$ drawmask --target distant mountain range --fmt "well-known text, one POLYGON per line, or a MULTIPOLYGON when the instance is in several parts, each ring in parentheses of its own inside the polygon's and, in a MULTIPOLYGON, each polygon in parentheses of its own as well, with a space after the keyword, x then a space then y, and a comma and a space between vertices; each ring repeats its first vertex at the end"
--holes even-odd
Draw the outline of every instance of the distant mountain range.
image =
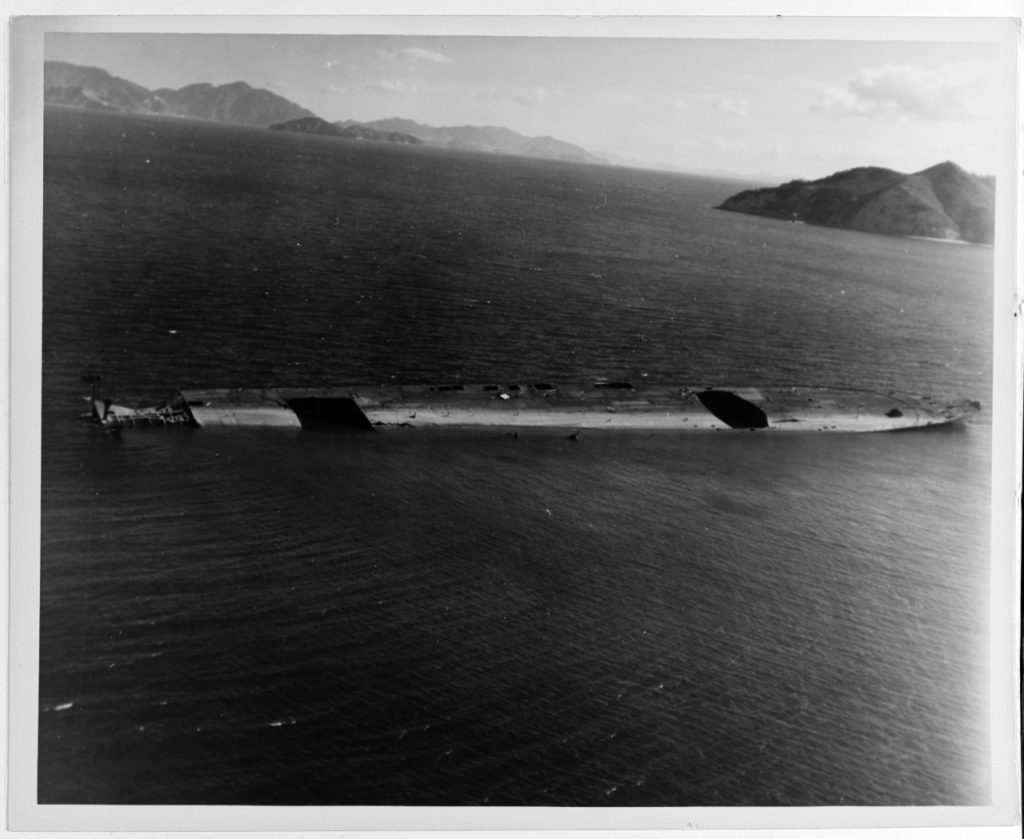
POLYGON ((242 81, 216 86, 206 83, 190 85, 176 90, 165 88, 150 90, 100 69, 56 61, 46 61, 44 67, 45 102, 53 104, 134 113, 192 118, 379 142, 425 143, 456 148, 577 162, 601 163, 605 161, 574 145, 549 137, 526 137, 506 128, 486 126, 468 126, 437 128, 402 119, 389 119, 366 123, 348 121, 329 123, 306 109, 267 90, 254 88, 242 81))
POLYGON ((64 62, 49 61, 44 64, 44 96, 47 103, 122 112, 193 118, 263 127, 276 122, 314 116, 311 112, 267 90, 256 89, 241 81, 219 86, 206 83, 189 85, 176 90, 165 88, 152 91, 134 83, 114 76, 99 68, 84 67, 64 62))
POLYGON ((890 235, 927 237, 976 243, 993 243, 995 215, 995 178, 972 175, 954 163, 947 161, 914 174, 905 174, 879 167, 862 167, 839 172, 816 181, 793 180, 778 187, 747 190, 728 198, 718 209, 890 235))
MULTIPOLYGON (((602 165, 608 162, 577 146, 549 137, 527 137, 503 127, 473 125, 434 127, 399 117, 362 123, 349 120, 331 123, 285 98, 240 81, 225 85, 193 84, 176 90, 168 88, 150 90, 101 69, 48 60, 44 66, 44 96, 47 103, 112 111, 199 119, 375 142, 436 145, 452 148, 602 165)), ((725 200, 720 209, 893 235, 915 235, 990 244, 994 237, 994 179, 969 174, 954 163, 946 162, 911 175, 877 167, 864 167, 840 172, 816 181, 793 180, 778 187, 747 190, 725 200)))
POLYGON ((318 117, 304 117, 297 119, 270 125, 270 130, 277 130, 337 137, 348 139, 366 140, 417 145, 424 142, 418 137, 394 131, 381 131, 359 123, 330 123, 318 117))
POLYGON ((511 154, 523 156, 582 163, 605 164, 605 160, 590 153, 582 148, 548 136, 527 137, 504 127, 467 125, 461 126, 435 127, 421 124, 409 119, 391 118, 364 123, 368 127, 378 130, 401 133, 417 137, 426 143, 460 149, 511 154))

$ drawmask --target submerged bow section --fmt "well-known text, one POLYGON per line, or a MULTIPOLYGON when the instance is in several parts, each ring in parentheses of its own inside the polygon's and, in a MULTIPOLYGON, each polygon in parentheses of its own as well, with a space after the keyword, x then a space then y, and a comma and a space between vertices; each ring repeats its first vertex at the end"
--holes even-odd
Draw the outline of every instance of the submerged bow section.
POLYGON ((589 383, 508 383, 354 386, 315 388, 184 389, 163 407, 132 409, 93 398, 92 418, 107 429, 134 425, 192 425, 202 427, 255 427, 304 428, 331 426, 365 429, 421 427, 519 427, 575 429, 702 430, 722 429, 859 432, 897 430, 938 426, 961 421, 981 408, 974 400, 940 404, 929 398, 864 390, 818 387, 724 388, 641 385, 601 380, 589 383))

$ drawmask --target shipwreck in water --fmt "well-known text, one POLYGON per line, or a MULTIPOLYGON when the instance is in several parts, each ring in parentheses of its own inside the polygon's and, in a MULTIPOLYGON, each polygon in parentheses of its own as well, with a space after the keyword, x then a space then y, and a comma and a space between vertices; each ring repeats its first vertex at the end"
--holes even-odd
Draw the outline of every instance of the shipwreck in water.
POLYGON ((99 399, 94 390, 90 418, 104 428, 117 430, 134 425, 181 425, 205 428, 229 427, 306 428, 330 426, 369 430, 392 428, 456 428, 479 427, 691 431, 720 429, 855 432, 887 431, 942 426, 963 421, 980 409, 980 403, 966 400, 941 404, 930 398, 857 389, 808 386, 746 388, 637 385, 622 381, 597 380, 589 383, 502 383, 363 386, 183 389, 164 405, 135 409, 99 399))

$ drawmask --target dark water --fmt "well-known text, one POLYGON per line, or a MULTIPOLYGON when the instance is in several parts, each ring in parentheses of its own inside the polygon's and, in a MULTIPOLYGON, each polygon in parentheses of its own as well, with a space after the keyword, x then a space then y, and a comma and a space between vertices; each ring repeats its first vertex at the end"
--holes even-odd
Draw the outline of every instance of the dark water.
POLYGON ((163 399, 177 386, 570 378, 597 375, 692 383, 827 383, 990 400, 992 251, 786 224, 711 210, 738 185, 657 173, 333 141, 183 121, 131 118, 54 109, 46 119, 43 389, 43 482, 39 798, 42 803, 684 805, 979 804, 989 800, 986 700, 989 426, 985 415, 968 429, 882 435, 589 434, 575 444, 556 432, 364 433, 183 430, 128 431, 117 441, 77 421, 90 369, 120 401, 163 399))

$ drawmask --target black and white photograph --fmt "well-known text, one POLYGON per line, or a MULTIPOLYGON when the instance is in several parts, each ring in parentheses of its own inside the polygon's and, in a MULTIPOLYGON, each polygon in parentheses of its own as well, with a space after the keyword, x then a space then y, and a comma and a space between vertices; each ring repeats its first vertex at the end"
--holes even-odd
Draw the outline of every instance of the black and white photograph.
POLYGON ((13 181, 36 191, 38 237, 17 238, 26 272, 11 269, 13 362, 35 372, 26 420, 12 395, 12 466, 33 465, 36 489, 12 495, 12 618, 12 711, 26 723, 11 745, 27 759, 10 778, 28 824, 91 825, 89 813, 147 812, 156 831, 166 809, 249 813, 249 829, 332 811, 331 828, 395 825, 376 813, 463 813, 472 825, 543 825, 541 813, 619 827, 659 814, 659 828, 731 826, 754 807, 765 827, 828 812, 856 827, 893 807, 908 824, 1020 822, 1012 642, 1017 564, 1012 488, 1020 465, 1015 307, 1018 21, 1003 18, 831 19, 329 18, 139 19, 108 17, 14 20, 12 146, 36 167, 13 181))

